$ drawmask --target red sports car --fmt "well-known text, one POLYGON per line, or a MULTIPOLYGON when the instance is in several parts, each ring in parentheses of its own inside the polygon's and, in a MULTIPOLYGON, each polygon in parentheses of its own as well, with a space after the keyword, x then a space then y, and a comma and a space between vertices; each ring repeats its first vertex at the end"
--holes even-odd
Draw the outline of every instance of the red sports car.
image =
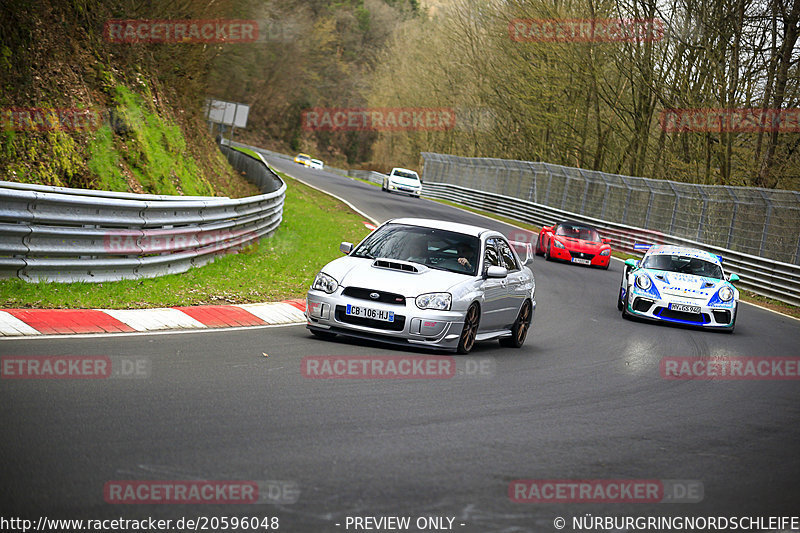
POLYGON ((547 260, 560 260, 588 266, 595 266, 608 269, 610 264, 611 248, 606 239, 602 239, 595 228, 580 222, 567 221, 550 227, 543 227, 539 234, 535 251, 537 255, 544 255, 547 260))

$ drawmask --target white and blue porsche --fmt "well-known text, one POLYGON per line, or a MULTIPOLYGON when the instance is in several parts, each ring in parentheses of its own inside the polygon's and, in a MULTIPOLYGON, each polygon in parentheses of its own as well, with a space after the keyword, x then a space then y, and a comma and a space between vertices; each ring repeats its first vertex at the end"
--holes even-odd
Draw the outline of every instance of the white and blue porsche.
POLYGON ((735 326, 740 292, 731 284, 740 278, 735 274, 726 277, 722 267, 722 259, 718 256, 699 249, 666 245, 644 246, 648 250, 641 261, 630 259, 626 260, 617 303, 624 318, 633 317, 718 329, 733 332, 735 326))

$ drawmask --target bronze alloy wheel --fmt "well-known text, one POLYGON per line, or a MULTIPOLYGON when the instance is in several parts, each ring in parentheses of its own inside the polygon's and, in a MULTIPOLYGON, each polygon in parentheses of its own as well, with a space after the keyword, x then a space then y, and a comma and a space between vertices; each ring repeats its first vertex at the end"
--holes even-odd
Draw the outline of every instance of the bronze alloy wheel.
POLYGON ((526 300, 521 309, 511 331, 512 335, 509 337, 500 338, 499 341, 502 346, 518 348, 523 345, 530 327, 532 306, 530 301, 526 300))
POLYGON ((479 312, 478 305, 473 303, 468 310, 466 315, 464 325, 457 349, 458 353, 462 354, 466 354, 470 352, 474 345, 479 323, 479 312))
POLYGON ((524 343, 530 324, 531 304, 527 300, 523 305, 518 318, 516 327, 515 338, 520 345, 524 343))

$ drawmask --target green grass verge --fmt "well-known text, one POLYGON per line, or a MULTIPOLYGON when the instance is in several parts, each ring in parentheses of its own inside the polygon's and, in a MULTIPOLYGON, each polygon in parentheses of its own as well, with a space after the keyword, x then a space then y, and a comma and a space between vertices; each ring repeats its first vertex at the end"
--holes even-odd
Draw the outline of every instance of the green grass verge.
MULTIPOLYGON (((786 303, 756 294, 750 291, 740 289, 740 300, 756 304, 800 319, 800 307, 793 306, 786 303)), ((462 205, 451 201, 435 199, 434 201, 472 212, 512 225, 535 232, 539 232, 541 228, 531 224, 485 211, 462 205)), ((632 254, 612 250, 612 255, 624 261, 629 258, 640 259, 640 257, 632 254)))
POLYGON ((258 153, 250 149, 242 147, 233 146, 231 148, 238 151, 250 156, 258 161, 260 161, 261 160, 258 153))
POLYGON ((351 179, 376 187, 381 187, 381 185, 364 179, 350 176, 347 176, 351 179))
POLYGON ((16 279, 0 281, 0 305, 5 308, 140 308, 216 304, 252 303, 304 297, 316 273, 324 264, 341 255, 337 247, 341 241, 358 242, 370 232, 363 224, 363 217, 333 198, 281 174, 288 186, 281 227, 272 236, 236 254, 227 255, 208 265, 182 273, 158 278, 99 283, 29 283, 16 279))

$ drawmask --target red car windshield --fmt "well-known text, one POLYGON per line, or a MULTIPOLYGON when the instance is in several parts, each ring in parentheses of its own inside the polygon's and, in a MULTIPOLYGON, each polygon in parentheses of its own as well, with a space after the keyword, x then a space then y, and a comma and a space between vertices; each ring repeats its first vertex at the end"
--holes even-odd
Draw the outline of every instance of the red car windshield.
POLYGON ((595 229, 581 226, 566 225, 561 225, 557 226, 556 235, 559 236, 593 242, 600 242, 601 239, 598 233, 595 229))

